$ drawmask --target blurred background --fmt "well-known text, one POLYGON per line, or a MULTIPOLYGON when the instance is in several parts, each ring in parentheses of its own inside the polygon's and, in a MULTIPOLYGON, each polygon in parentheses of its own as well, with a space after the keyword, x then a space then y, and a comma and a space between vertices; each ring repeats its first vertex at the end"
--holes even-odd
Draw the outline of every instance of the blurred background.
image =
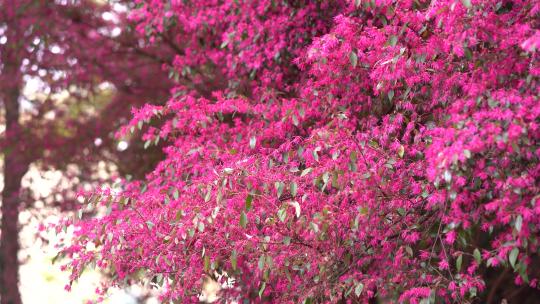
MULTIPOLYGON (((20 290, 23 303, 42 303, 46 304, 67 303, 81 303, 94 302, 98 297, 94 291, 100 286, 100 280, 106 279, 103 274, 91 269, 87 270, 84 276, 72 286, 71 291, 67 292, 64 287, 69 280, 69 273, 60 270, 60 263, 53 264, 52 262, 56 254, 54 246, 58 240, 57 236, 52 233, 46 236, 51 242, 47 244, 34 239, 35 230, 40 226, 38 222, 29 222, 21 233, 22 248, 19 257, 21 261, 20 276, 20 290)), ((139 286, 135 286, 125 289, 112 289, 103 303, 133 304, 140 303, 158 303, 157 298, 153 297, 150 289, 145 289, 139 286)), ((27 214, 23 213, 20 221, 25 221, 31 217, 27 214)), ((46 220, 54 222, 56 217, 52 216, 46 220)))
MULTIPOLYGON (((107 275, 89 269, 80 281, 71 287, 71 293, 65 290, 69 280, 69 273, 61 271, 62 259, 55 260, 57 244, 62 244, 72 231, 57 231, 53 228, 62 218, 74 217, 74 211, 84 201, 78 194, 105 185, 110 185, 122 178, 141 178, 163 157, 161 144, 146 148, 140 138, 153 124, 134 130, 129 137, 118 138, 115 133, 131 119, 132 110, 146 103, 163 104, 175 79, 168 77, 167 71, 178 47, 165 35, 151 44, 137 34, 128 17, 129 13, 135 6, 134 1, 79 0, 0 0, 0 155, 2 200, 0 212, 2 221, 0 236, 0 302, 15 304, 24 303, 84 303, 97 299, 95 290, 107 275)), ((106 303, 157 303, 149 288, 134 287, 123 290, 112 290, 105 299, 106 303)), ((98 210, 85 210, 81 217, 92 217, 98 210)))

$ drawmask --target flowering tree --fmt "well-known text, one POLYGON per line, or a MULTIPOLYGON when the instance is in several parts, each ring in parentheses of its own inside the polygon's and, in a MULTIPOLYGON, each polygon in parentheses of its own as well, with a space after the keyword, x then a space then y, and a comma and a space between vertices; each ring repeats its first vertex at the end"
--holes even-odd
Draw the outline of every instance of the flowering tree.
MULTIPOLYGON (((141 105, 147 98, 159 103, 160 96, 166 96, 171 84, 166 75, 161 76, 162 66, 172 54, 171 47, 154 48, 144 44, 137 44, 138 36, 134 36, 128 25, 125 13, 115 7, 123 8, 119 1, 110 4, 87 1, 0 0, 0 100, 2 107, 0 122, 3 128, 0 139, 3 163, 2 218, 0 246, 0 300, 2 304, 21 304, 18 288, 18 219, 20 210, 39 210, 42 205, 34 206, 35 201, 40 201, 48 206, 70 208, 76 199, 73 189, 63 187, 48 198, 40 198, 22 185, 23 178, 31 166, 43 170, 62 170, 71 182, 78 181, 77 186, 85 182, 96 181, 96 163, 101 160, 113 161, 121 165, 123 161, 118 161, 117 140, 110 136, 127 118, 131 105, 141 105), (25 94, 27 83, 34 83, 37 94, 25 94), (68 165, 76 168, 75 172, 67 172, 68 165)), ((121 156, 128 161, 133 160, 132 154, 125 152, 121 156)))
POLYGON ((140 1, 131 15, 141 35, 152 41, 165 34, 178 46, 170 76, 187 80, 174 88, 166 106, 143 106, 119 133, 122 137, 148 122, 161 121, 142 136, 149 146, 164 141, 166 157, 145 179, 124 183, 118 188, 103 188, 87 195, 90 204, 109 206, 105 215, 75 223, 77 230, 73 243, 60 253, 68 256, 73 281, 92 263, 114 274, 107 286, 149 280, 163 287, 163 301, 196 302, 203 277, 212 277, 225 284, 219 295, 225 301, 292 303, 390 301, 414 303, 492 301, 504 298, 515 300, 536 292, 538 283, 539 187, 540 165, 539 93, 540 2, 531 0, 345 1, 140 1))

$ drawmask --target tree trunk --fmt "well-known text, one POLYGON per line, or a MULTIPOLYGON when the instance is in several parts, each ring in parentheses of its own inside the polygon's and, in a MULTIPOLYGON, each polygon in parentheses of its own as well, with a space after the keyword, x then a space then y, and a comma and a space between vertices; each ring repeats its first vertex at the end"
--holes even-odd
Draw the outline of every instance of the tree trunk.
POLYGON ((19 120, 19 98, 21 85, 21 81, 19 67, 16 62, 6 62, 3 71, 4 80, 11 76, 10 84, 3 94, 2 99, 4 105, 6 128, 5 134, 4 159, 4 187, 2 191, 2 202, 1 211, 2 219, 1 224, 0 247, 0 304, 22 304, 19 288, 19 268, 18 253, 19 249, 18 226, 18 217, 19 217, 21 181, 28 168, 28 163, 26 159, 24 148, 24 143, 21 139, 21 126, 19 120))
POLYGON ((19 267, 18 254, 19 248, 18 227, 19 205, 19 194, 21 186, 21 173, 15 171, 19 170, 20 165, 11 153, 5 156, 4 173, 4 188, 2 192, 2 205, 1 209, 2 217, 0 247, 1 274, 0 281, 0 304, 22 304, 19 290, 19 267))

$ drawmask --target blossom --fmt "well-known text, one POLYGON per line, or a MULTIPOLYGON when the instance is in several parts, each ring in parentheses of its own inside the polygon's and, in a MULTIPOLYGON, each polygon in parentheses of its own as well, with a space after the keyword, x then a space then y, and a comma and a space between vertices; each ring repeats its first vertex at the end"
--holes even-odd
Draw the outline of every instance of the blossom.
POLYGON ((97 253, 85 251, 86 246, 65 248, 74 252, 69 267, 80 276, 80 256, 91 255, 91 259, 104 260, 132 277, 143 269, 149 278, 166 275, 171 280, 185 284, 162 285, 163 299, 180 299, 190 302, 203 275, 221 271, 235 281, 222 295, 232 301, 256 301, 253 296, 278 302, 340 301, 343 294, 364 300, 375 295, 397 295, 393 300, 417 302, 435 295, 450 303, 477 298, 491 269, 501 264, 493 256, 507 254, 506 243, 538 247, 531 237, 539 232, 538 208, 529 204, 538 192, 538 138, 538 80, 532 76, 539 60, 535 52, 515 51, 533 34, 529 0, 514 4, 508 12, 496 14, 497 1, 471 2, 437 1, 424 8, 410 1, 377 1, 360 5, 347 1, 310 1, 296 5, 273 5, 271 0, 179 2, 165 9, 162 1, 145 1, 135 12, 141 27, 156 26, 169 9, 178 23, 166 30, 181 47, 172 70, 191 80, 162 108, 142 107, 128 125, 135 128, 141 120, 157 119, 142 137, 150 143, 162 142, 166 156, 143 181, 126 182, 119 195, 105 195, 114 207, 107 215, 76 224, 81 234, 73 240, 75 244, 97 243, 97 253), (188 73, 185 66, 200 67, 188 73), (466 269, 455 276, 455 268, 466 269))

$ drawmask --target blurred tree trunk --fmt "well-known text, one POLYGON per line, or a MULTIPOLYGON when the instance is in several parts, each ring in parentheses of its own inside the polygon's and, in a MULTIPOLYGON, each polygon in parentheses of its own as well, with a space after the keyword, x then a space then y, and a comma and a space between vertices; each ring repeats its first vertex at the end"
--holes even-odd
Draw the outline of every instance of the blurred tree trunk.
POLYGON ((1 211, 2 215, 0 245, 0 304, 22 304, 19 289, 19 269, 18 252, 19 248, 18 229, 18 217, 19 217, 21 181, 28 168, 24 147, 21 143, 21 126, 19 120, 19 103, 21 84, 21 77, 18 63, 15 56, 8 56, 4 66, 3 75, 11 79, 2 79, 11 83, 3 93, 2 99, 4 107, 4 119, 6 126, 3 150, 4 158, 4 187, 2 191, 2 202, 1 211))

